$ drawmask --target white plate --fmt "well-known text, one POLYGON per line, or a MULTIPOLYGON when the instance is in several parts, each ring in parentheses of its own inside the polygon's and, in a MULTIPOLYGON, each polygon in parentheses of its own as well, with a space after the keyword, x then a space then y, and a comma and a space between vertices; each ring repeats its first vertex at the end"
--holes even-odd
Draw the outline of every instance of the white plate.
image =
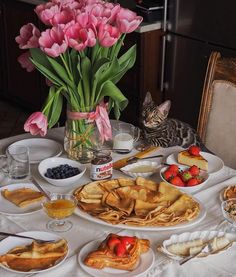
POLYGON ((148 252, 141 255, 140 258, 139 262, 137 266, 133 271, 129 271, 110 268, 106 268, 102 269, 101 270, 86 266, 83 262, 88 253, 98 248, 99 244, 103 241, 101 240, 97 240, 89 243, 84 246, 80 251, 78 258, 79 263, 83 270, 90 274, 91 275, 97 277, 110 277, 113 275, 119 277, 137 277, 142 275, 143 276, 145 272, 146 272, 152 267, 155 258, 153 250, 150 248, 148 252))
MULTIPOLYGON (((30 244, 33 240, 22 238, 12 237, 8 237, 1 241, 0 242, 0 255, 2 255, 6 253, 15 247, 30 244)), ((37 231, 27 231, 29 232, 26 232, 16 233, 19 234, 27 236, 31 236, 37 239, 54 240, 58 240, 63 239, 62 237, 56 234, 47 232, 37 231)), ((29 274, 43 272, 53 269, 58 266, 62 263, 64 262, 68 255, 68 251, 66 255, 66 256, 56 264, 53 266, 49 268, 42 270, 38 270, 27 272, 20 271, 9 268, 1 264, 0 265, 0 266, 9 271, 16 273, 29 274)))
POLYGON ((26 139, 18 141, 12 144, 13 145, 20 145, 27 146, 29 149, 30 163, 34 164, 39 162, 47 158, 52 157, 59 156, 62 152, 63 149, 61 144, 55 141, 50 139, 37 138, 34 138, 30 139, 26 139))
POLYGON ((200 204, 200 212, 199 216, 195 219, 189 222, 185 222, 177 225, 171 226, 134 226, 122 224, 118 224, 114 225, 106 222, 98 218, 92 216, 85 212, 81 210, 77 207, 74 212, 77 215, 85 219, 99 224, 108 226, 116 228, 126 229, 144 231, 154 231, 173 230, 177 229, 186 228, 192 226, 199 223, 199 222, 203 220, 206 215, 206 210, 203 204, 198 200, 191 196, 192 198, 200 204))
POLYGON ((5 186, 0 188, 0 213, 8 215, 19 215, 30 214, 38 211, 42 208, 41 205, 41 201, 39 201, 35 203, 33 203, 25 207, 21 207, 21 208, 17 206, 3 197, 1 193, 1 191, 5 189, 12 190, 18 189, 21 188, 30 188, 34 190, 39 191, 32 183, 16 183, 18 184, 13 184, 5 186))
MULTIPOLYGON (((222 160, 218 157, 212 154, 205 152, 200 152, 200 153, 208 162, 208 173, 211 174, 215 173, 221 170, 224 166, 224 164, 222 160)), ((177 164, 182 165, 180 164, 179 164, 177 159, 178 153, 178 152, 172 154, 167 157, 166 162, 169 164, 177 164)))
MULTIPOLYGON (((202 242, 208 242, 214 238, 224 236, 232 243, 222 249, 220 249, 210 255, 216 254, 223 251, 227 250, 236 240, 236 234, 232 233, 227 233, 219 231, 211 230, 206 230, 208 231, 203 231, 189 232, 183 233, 179 235, 173 235, 168 239, 164 241, 163 242, 161 247, 159 250, 164 253, 168 255, 170 257, 177 260, 181 260, 183 257, 178 255, 172 254, 172 253, 168 251, 167 247, 173 244, 180 243, 201 239, 204 241, 202 242)), ((204 254, 203 256, 198 256, 200 257, 198 258, 206 256, 204 254)))

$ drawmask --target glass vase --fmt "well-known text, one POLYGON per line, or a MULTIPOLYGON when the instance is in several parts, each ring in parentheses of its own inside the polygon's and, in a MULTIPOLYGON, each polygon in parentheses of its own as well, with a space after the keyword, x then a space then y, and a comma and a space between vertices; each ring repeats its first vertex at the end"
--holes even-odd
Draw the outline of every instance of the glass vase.
POLYGON ((74 120, 67 118, 65 125, 64 148, 69 158, 79 161, 81 163, 90 163, 93 158, 94 149, 95 150, 99 148, 100 140, 100 136, 99 136, 95 121, 91 121, 87 119, 80 119, 74 120))

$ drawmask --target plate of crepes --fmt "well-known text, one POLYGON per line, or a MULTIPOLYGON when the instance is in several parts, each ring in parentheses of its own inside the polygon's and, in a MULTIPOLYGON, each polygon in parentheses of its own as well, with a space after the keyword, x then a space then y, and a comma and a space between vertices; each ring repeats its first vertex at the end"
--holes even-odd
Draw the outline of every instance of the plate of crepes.
POLYGON ((236 199, 236 185, 232 185, 228 186, 224 188, 223 189, 220 193, 220 200, 223 201, 231 199, 236 199))
POLYGON ((38 190, 32 183, 16 183, 18 184, 13 184, 5 186, 0 188, 0 213, 8 215, 17 215, 30 214, 37 211, 41 209, 41 203, 44 198, 44 197, 43 193, 38 190))
POLYGON ((167 230, 187 227, 196 224, 202 220, 206 213, 204 206, 195 198, 164 182, 157 183, 157 182, 140 177, 135 178, 137 179, 122 178, 92 182, 77 188, 73 193, 78 201, 78 207, 74 210, 76 214, 88 220, 101 224, 119 228, 139 230, 167 230))
POLYGON ((44 272, 51 269, 56 267, 62 263, 66 258, 68 254, 68 244, 66 240, 59 236, 55 234, 47 232, 37 231, 31 231, 27 232, 17 233, 20 235, 28 236, 32 237, 36 239, 49 240, 53 240, 49 242, 37 242, 36 240, 9 236, 0 242, 0 266, 9 271, 17 273, 33 273, 44 272))
POLYGON ((226 250, 231 247, 236 240, 236 233, 226 233, 221 231, 211 230, 207 230, 205 231, 188 232, 178 235, 173 235, 167 240, 163 241, 162 245, 157 246, 157 250, 161 251, 167 255, 171 258, 179 261, 186 257, 198 254, 196 257, 199 258, 205 257, 210 255, 219 253, 226 250), (206 244, 211 244, 211 251, 209 252, 200 253, 206 244))
POLYGON ((153 251, 150 247, 150 241, 146 239, 139 238, 135 236, 126 236, 110 233, 105 239, 97 240, 90 242, 83 247, 80 252, 78 258, 79 263, 83 270, 93 276, 98 277, 110 277, 113 273, 114 276, 131 277, 143 276, 152 266, 154 262, 155 257, 153 251))
POLYGON ((199 147, 194 145, 193 145, 189 147, 189 148, 179 152, 176 152, 172 154, 167 157, 166 162, 169 164, 177 164, 190 166, 194 165, 198 166, 201 170, 207 171, 208 174, 212 174, 217 172, 221 170, 224 166, 224 164, 222 160, 218 157, 214 155, 207 152, 201 152, 199 147))

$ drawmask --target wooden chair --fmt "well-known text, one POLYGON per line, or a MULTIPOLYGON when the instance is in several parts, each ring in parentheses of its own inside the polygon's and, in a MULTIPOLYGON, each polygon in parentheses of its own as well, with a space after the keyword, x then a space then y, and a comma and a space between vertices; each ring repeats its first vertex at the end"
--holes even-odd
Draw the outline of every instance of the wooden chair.
POLYGON ((208 64, 205 80, 202 97, 198 122, 197 132, 204 143, 206 147, 222 159, 226 165, 236 169, 236 58, 224 58, 217 52, 212 52, 208 64))

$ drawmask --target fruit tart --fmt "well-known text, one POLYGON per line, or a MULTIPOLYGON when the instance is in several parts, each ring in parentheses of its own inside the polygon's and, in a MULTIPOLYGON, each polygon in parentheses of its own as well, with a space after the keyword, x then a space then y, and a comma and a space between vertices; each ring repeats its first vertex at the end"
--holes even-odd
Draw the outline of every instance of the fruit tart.
POLYGON ((131 271, 135 268, 138 263, 141 254, 147 252, 150 247, 150 241, 146 239, 140 239, 136 237, 125 236, 121 236, 110 233, 106 238, 99 246, 98 249, 91 252, 87 255, 84 261, 85 265, 98 269, 102 269, 105 267, 109 267, 118 269, 131 271))

